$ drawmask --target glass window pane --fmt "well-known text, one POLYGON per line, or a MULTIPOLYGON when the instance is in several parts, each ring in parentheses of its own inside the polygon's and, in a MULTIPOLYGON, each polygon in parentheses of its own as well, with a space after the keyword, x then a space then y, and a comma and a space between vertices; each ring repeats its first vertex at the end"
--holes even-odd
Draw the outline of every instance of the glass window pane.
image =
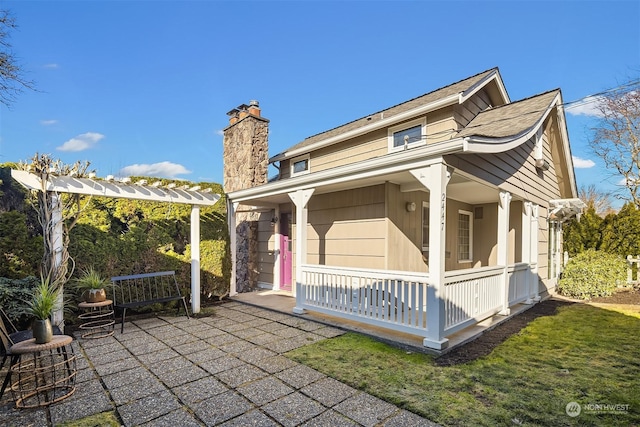
POLYGON ((418 125, 407 129, 393 133, 394 147, 399 147, 405 145, 404 137, 407 136, 407 144, 417 143, 421 141, 422 125, 418 125))
POLYGON ((304 171, 308 170, 308 161, 306 158, 305 160, 301 160, 294 163, 293 168, 294 173, 304 172, 304 171))

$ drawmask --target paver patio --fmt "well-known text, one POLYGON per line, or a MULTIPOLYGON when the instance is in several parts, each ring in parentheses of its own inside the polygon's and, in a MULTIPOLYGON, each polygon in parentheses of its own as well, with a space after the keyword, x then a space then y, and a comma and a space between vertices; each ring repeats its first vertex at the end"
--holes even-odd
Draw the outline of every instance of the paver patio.
POLYGON ((185 317, 153 317, 126 322, 124 334, 93 340, 78 339, 72 343, 79 360, 76 392, 69 398, 48 408, 32 410, 18 410, 14 408, 10 393, 6 393, 0 404, 0 425, 15 426, 49 426, 114 409, 124 426, 211 426, 215 425, 230 426, 435 426, 432 422, 337 381, 317 371, 286 358, 282 354, 310 343, 341 335, 342 330, 293 315, 288 315, 237 302, 229 302, 216 308, 215 316, 189 319, 185 317))

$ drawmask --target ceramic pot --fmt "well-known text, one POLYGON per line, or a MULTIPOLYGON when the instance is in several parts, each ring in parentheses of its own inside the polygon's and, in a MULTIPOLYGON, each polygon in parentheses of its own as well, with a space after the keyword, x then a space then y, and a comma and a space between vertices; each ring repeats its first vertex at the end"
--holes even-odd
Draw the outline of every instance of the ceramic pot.
POLYGON ((84 300, 88 303, 94 303, 101 302, 106 300, 106 293, 104 289, 89 289, 84 291, 84 300))
POLYGON ((53 337, 53 332, 51 323, 49 319, 41 320, 37 319, 33 321, 32 328, 33 335, 36 344, 43 344, 47 343, 51 341, 53 337))

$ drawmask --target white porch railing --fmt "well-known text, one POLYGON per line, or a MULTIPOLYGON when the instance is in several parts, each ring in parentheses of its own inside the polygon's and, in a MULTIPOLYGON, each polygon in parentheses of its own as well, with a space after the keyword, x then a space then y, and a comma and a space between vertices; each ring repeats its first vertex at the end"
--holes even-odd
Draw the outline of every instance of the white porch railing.
POLYGON ((428 273, 419 273, 366 269, 359 269, 314 265, 302 265, 302 284, 297 289, 297 305, 302 308, 408 333, 423 335, 427 329, 426 313, 427 299, 428 273))
MULTIPOLYGON (((437 309, 437 301, 428 301, 427 294, 429 275, 425 273, 350 268, 314 265, 302 265, 302 283, 297 286, 297 309, 306 309, 398 331, 424 336, 429 329, 427 322, 427 309, 437 309)), ((495 314, 503 309, 505 268, 500 266, 446 272, 442 295, 444 299, 444 328, 439 334, 444 337, 495 314)), ((528 275, 531 271, 528 264, 519 263, 506 268, 509 287, 509 306, 529 299, 528 275)))
POLYGON ((445 272, 445 284, 444 288, 445 304, 445 320, 444 333, 448 335, 497 313, 502 309, 503 298, 501 293, 505 267, 497 266, 474 269, 457 270, 445 272))
POLYGON ((508 266, 507 270, 507 274, 509 286, 509 306, 511 306, 526 301, 530 296, 530 272, 529 265, 525 263, 519 263, 508 266))

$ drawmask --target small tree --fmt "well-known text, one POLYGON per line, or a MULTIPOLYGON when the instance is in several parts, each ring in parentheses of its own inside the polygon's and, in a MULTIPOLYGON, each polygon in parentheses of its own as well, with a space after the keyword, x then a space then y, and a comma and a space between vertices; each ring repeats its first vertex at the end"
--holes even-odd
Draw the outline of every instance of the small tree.
POLYGON ((600 248, 605 251, 623 256, 640 254, 640 208, 631 203, 626 203, 616 215, 608 215, 605 219, 602 226, 602 240, 600 248))
POLYGON ((581 216, 580 220, 573 218, 568 224, 564 226, 563 238, 564 242, 564 247, 571 257, 572 257, 588 249, 599 249, 601 241, 601 232, 600 230, 603 220, 600 216, 598 216, 594 207, 588 205, 587 209, 581 216))
POLYGON ((607 168, 614 170, 616 174, 622 177, 624 189, 619 195, 621 199, 629 201, 640 207, 640 81, 636 81, 599 97, 597 108, 601 114, 598 126, 592 129, 594 133, 590 144, 596 155, 602 158, 607 168))

